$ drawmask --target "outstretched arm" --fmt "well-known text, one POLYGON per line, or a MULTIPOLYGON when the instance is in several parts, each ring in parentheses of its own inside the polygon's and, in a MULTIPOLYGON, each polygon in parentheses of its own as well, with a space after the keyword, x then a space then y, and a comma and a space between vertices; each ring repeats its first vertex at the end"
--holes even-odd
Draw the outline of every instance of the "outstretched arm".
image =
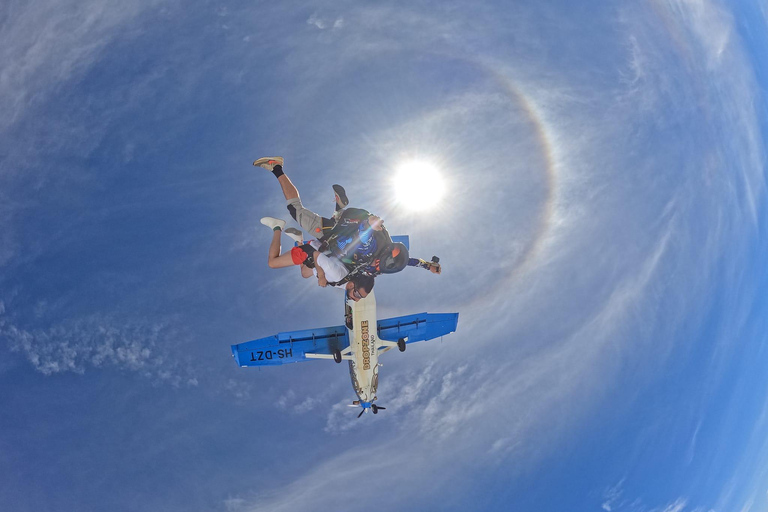
POLYGON ((439 258, 433 257, 432 261, 426 261, 422 259, 416 258, 410 258, 408 264, 410 266, 414 266, 426 269, 435 274, 441 274, 441 266, 439 262, 439 258))

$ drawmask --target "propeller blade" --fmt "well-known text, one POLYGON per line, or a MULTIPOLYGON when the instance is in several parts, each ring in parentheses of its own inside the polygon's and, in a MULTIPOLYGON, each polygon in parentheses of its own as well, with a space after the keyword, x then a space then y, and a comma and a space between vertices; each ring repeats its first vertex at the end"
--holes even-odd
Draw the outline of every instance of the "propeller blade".
POLYGON ((386 408, 382 406, 377 406, 378 410, 386 410, 386 408))
POLYGON ((363 409, 359 414, 357 417, 358 419, 362 416, 365 411, 365 409, 363 409))

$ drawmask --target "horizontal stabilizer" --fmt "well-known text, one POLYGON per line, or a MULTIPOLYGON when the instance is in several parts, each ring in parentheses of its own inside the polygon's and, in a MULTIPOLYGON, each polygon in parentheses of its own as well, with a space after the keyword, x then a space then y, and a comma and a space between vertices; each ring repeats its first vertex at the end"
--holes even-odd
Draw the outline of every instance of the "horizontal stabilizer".
POLYGON ((334 350, 344 351, 349 345, 348 330, 343 326, 338 326, 308 330, 287 332, 231 346, 233 356, 239 366, 266 366, 279 365, 310 360, 305 354, 323 354, 332 355, 334 350))
POLYGON ((388 341, 396 341, 401 338, 407 338, 407 343, 433 339, 453 332, 457 329, 458 313, 421 313, 412 315, 402 316, 378 321, 378 334, 380 339, 388 341))

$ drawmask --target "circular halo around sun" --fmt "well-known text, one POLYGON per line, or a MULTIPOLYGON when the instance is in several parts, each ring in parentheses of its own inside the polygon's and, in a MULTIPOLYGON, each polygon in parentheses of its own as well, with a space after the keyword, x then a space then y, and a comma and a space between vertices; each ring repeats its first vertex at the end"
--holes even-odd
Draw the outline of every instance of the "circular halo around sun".
POLYGON ((434 207, 444 195, 446 187, 442 176, 434 165, 424 161, 413 160, 404 163, 397 167, 393 183, 397 202, 410 210, 421 211, 434 207))

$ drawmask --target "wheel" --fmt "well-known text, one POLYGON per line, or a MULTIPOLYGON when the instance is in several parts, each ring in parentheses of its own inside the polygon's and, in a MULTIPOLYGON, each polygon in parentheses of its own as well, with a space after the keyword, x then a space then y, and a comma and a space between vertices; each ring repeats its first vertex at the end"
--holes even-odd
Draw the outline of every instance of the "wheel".
POLYGON ((371 409, 372 407, 373 414, 378 414, 378 406, 374 404, 372 404, 371 409))
POLYGON ((341 352, 337 349, 336 348, 333 352, 333 358, 336 363, 341 363, 342 361, 342 357, 341 352))
POLYGON ((399 351, 404 352, 406 349, 406 343, 404 338, 400 338, 397 342, 398 347, 399 351))

